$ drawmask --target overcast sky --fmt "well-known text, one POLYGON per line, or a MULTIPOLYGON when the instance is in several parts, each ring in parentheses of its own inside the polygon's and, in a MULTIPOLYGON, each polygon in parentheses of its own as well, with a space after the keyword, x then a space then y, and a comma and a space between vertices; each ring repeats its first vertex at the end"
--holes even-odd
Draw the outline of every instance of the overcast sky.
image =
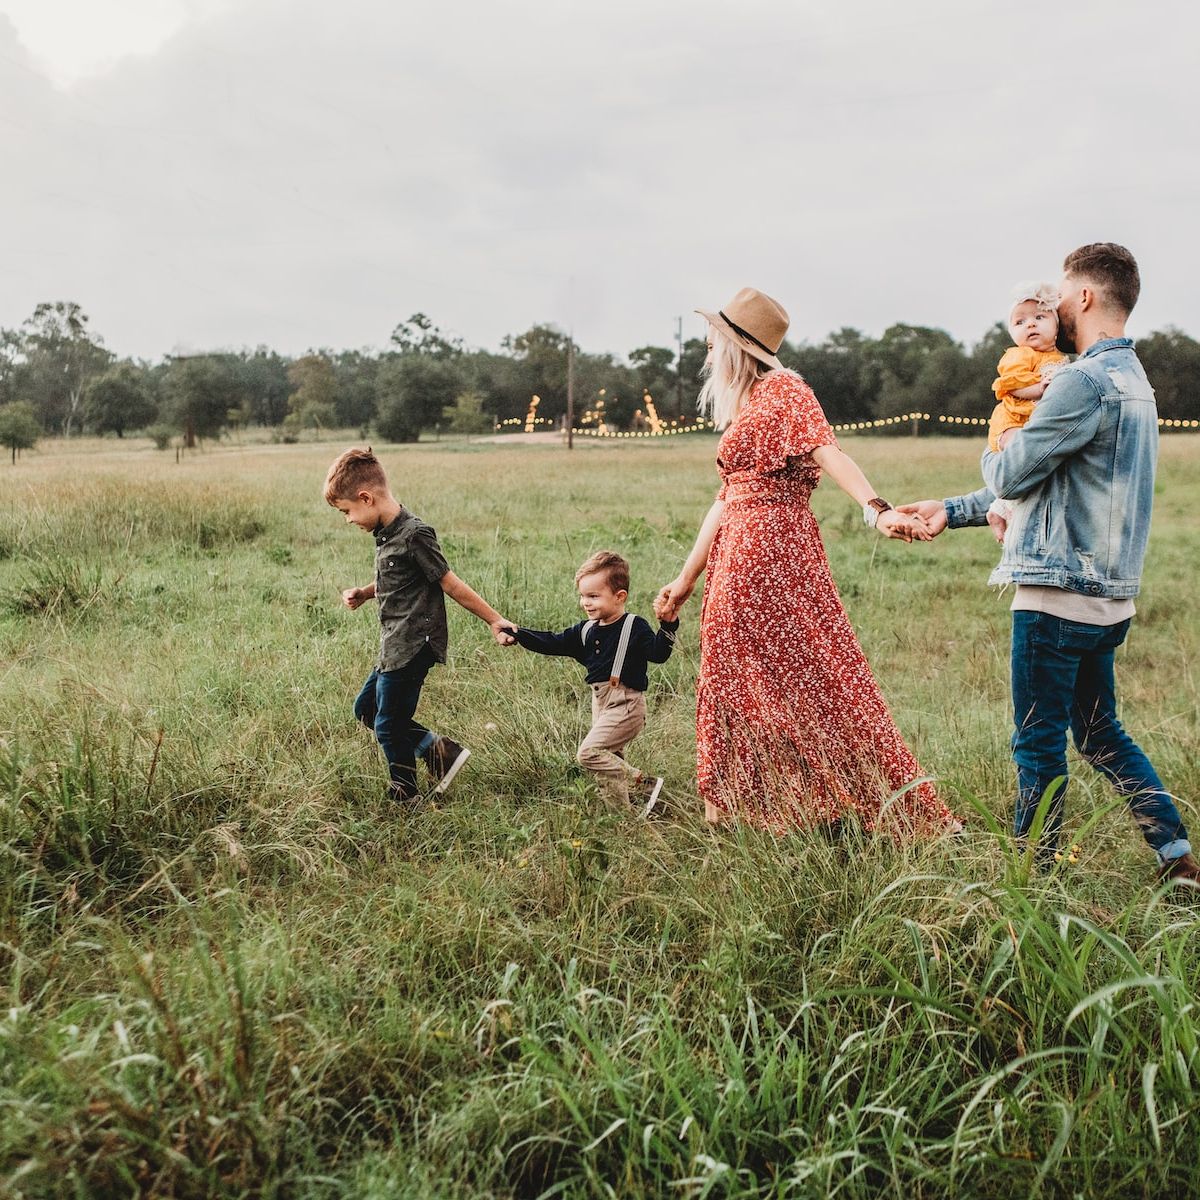
POLYGON ((283 352, 384 345, 393 326, 418 309, 477 347, 544 321, 572 328, 585 349, 623 354, 642 344, 670 345, 680 313, 687 337, 702 330, 692 308, 719 306, 745 283, 772 293, 791 311, 793 339, 813 341, 846 324, 876 335, 894 321, 938 325, 969 344, 1005 313, 1011 285, 1032 276, 1057 277, 1064 253, 1088 240, 1120 240, 1140 258, 1144 289, 1132 333, 1174 325, 1200 337, 1200 165, 1194 124, 1200 111, 1200 9, 1180 3, 946 1, 644 0, 489 0, 0 0, 0 327, 18 327, 40 300, 75 299, 114 352, 154 359, 171 350, 269 345, 283 352))

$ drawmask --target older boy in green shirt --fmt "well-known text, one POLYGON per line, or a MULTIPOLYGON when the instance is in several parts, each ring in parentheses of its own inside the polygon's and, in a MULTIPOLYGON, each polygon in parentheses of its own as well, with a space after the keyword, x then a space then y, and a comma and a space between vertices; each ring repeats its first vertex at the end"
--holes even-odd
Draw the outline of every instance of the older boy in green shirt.
POLYGON ((411 804, 419 797, 415 760, 420 756, 437 782, 435 792, 444 792, 471 752, 451 738, 429 730, 413 718, 428 669, 446 661, 448 634, 444 601, 446 595, 488 624, 499 645, 511 644, 512 638, 504 630, 510 623, 449 569, 433 529, 403 507, 391 492, 384 469, 370 449, 351 448, 341 454, 330 467, 323 490, 326 501, 345 515, 346 521, 373 535, 376 546, 374 579, 369 585, 344 589, 342 601, 352 611, 373 598, 380 604, 381 640, 379 657, 354 704, 355 717, 373 731, 389 765, 391 797, 411 804))

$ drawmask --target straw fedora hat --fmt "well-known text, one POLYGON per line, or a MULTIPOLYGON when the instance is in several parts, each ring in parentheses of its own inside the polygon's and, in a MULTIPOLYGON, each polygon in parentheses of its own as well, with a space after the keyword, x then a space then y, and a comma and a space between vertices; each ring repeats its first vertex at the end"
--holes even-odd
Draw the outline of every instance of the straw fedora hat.
POLYGON ((714 327, 756 359, 773 368, 782 369, 782 364, 776 356, 789 326, 788 314, 778 302, 755 288, 743 288, 721 309, 714 313, 697 309, 714 327))

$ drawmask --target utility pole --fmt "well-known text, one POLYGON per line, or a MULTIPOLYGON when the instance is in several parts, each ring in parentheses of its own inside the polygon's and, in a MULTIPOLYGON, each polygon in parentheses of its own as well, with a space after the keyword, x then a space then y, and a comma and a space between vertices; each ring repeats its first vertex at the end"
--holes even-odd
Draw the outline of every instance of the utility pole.
POLYGON ((683 417, 683 377, 682 373, 683 361, 683 349, 682 316, 678 316, 677 321, 677 331, 676 338, 678 345, 677 378, 677 417, 683 417))
POLYGON ((567 444, 568 450, 573 449, 574 399, 574 368, 573 331, 569 333, 568 348, 567 379, 567 444))

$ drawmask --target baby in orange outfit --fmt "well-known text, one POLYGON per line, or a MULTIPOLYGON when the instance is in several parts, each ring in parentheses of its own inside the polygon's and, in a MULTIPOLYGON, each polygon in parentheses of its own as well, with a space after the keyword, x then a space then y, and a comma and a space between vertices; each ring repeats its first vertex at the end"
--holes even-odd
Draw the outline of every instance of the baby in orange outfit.
MULTIPOLYGON (((997 402, 990 419, 988 445, 990 450, 1001 451, 1014 430, 1020 429, 1027 422, 1053 375, 1067 359, 1055 346, 1058 330, 1057 307, 1060 295, 1054 284, 1041 282, 1019 285, 1014 291, 1009 317, 1009 331, 1015 344, 1001 357, 993 387, 997 402)), ((1012 512, 1012 503, 997 499, 989 510, 988 522, 1000 541, 1012 512)))
POLYGON ((1056 286, 1048 283, 1020 284, 1015 290, 1008 323, 1014 345, 1001 357, 993 387, 997 402, 991 417, 988 447, 996 452, 1002 449, 1001 436, 1009 430, 1019 428, 1027 422, 1053 374, 1067 358, 1055 348, 1058 329, 1057 307, 1059 296, 1056 286))

